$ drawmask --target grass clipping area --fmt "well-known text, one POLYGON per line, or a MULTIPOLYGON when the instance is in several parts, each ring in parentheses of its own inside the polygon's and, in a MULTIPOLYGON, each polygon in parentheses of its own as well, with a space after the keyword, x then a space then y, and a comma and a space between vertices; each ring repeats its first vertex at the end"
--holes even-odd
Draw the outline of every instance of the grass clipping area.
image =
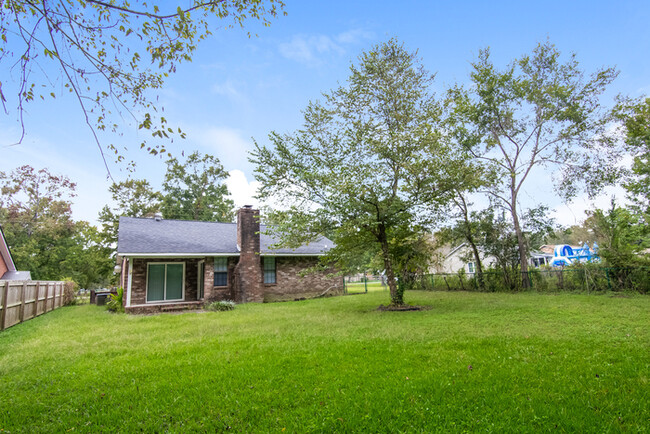
POLYGON ((288 303, 239 305, 234 311, 148 316, 111 315, 101 307, 88 305, 62 308, 0 333, 0 430, 12 432, 136 432, 242 431, 247 432, 547 431, 555 429, 578 432, 625 431, 646 432, 650 426, 650 296, 617 298, 606 295, 563 295, 407 292, 407 302, 432 308, 417 312, 382 312, 375 309, 388 298, 384 292, 288 303))

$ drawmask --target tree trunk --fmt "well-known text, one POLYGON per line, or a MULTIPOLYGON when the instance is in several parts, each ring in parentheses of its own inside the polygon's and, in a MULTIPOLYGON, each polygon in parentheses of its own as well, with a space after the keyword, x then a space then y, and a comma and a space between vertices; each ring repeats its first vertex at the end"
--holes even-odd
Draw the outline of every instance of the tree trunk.
POLYGON ((526 289, 529 287, 528 272, 528 254, 525 239, 519 223, 516 206, 516 198, 513 194, 511 208, 514 228, 517 238, 518 247, 519 253, 520 277, 522 285, 522 288, 526 289))
POLYGON ((404 304, 403 295, 403 291, 400 291, 397 285, 390 255, 385 226, 382 222, 379 227, 378 239, 381 245, 382 254, 387 278, 387 283, 389 287, 391 301, 391 305, 396 306, 400 306, 404 304))
POLYGON ((476 274, 477 278, 478 286, 481 291, 485 291, 485 286, 483 276, 482 265, 479 252, 472 235, 471 225, 469 220, 468 209, 465 201, 463 197, 461 196, 462 203, 461 207, 463 214, 465 229, 465 237, 470 246, 472 250, 476 265, 476 274))
POLYGON ((483 291, 485 290, 485 286, 483 274, 482 265, 478 249, 473 240, 471 236, 467 239, 472 249, 476 264, 476 273, 479 290, 483 291))

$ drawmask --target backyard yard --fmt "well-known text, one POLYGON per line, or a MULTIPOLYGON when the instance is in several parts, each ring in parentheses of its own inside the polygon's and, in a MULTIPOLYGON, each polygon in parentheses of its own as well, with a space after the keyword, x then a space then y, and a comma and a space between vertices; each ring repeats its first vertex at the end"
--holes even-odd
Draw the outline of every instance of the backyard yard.
POLYGON ((61 308, 0 333, 0 432, 163 432, 221 431, 250 432, 550 431, 592 432, 615 431, 648 432, 650 425, 650 297, 641 295, 432 292, 407 291, 406 301, 431 308, 415 312, 379 312, 377 306, 388 301, 387 292, 380 290, 361 295, 282 303, 239 305, 234 311, 133 316, 110 314, 101 307, 86 305, 61 308))

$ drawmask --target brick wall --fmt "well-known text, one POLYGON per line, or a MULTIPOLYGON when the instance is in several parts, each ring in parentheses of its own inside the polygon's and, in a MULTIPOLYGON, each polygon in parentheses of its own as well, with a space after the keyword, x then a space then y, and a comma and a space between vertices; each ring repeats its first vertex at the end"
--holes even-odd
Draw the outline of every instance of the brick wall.
POLYGON ((319 259, 316 257, 276 257, 276 284, 264 284, 264 302, 287 300, 292 300, 317 296, 329 289, 326 295, 342 295, 344 289, 341 276, 335 276, 328 277, 326 272, 309 273, 302 276, 300 273, 317 264, 319 259))
MULTIPOLYGON (((133 264, 133 268, 131 286, 131 305, 142 304, 146 304, 146 276, 148 263, 178 263, 185 262, 185 301, 195 301, 197 296, 197 289, 198 263, 200 259, 192 258, 171 259, 149 258, 136 258, 132 260, 133 264)), ((206 262, 206 271, 207 269, 207 260, 206 262)))
POLYGON ((207 257, 205 260, 205 287, 206 285, 204 299, 208 302, 212 301, 235 300, 236 298, 235 289, 235 270, 239 257, 228 257, 228 285, 225 287, 220 287, 214 286, 214 257, 207 257))
POLYGON ((240 254, 239 261, 234 271, 234 297, 236 302, 260 302, 264 301, 264 293, 263 278, 260 257, 260 233, 259 210, 252 209, 251 207, 244 207, 238 210, 237 219, 237 238, 240 249, 240 254))

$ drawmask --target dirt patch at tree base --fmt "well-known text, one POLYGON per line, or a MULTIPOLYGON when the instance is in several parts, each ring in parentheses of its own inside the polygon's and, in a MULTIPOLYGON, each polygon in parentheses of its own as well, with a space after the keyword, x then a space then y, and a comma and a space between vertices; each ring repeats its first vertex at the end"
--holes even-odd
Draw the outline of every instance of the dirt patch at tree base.
POLYGON ((376 309, 379 311, 393 311, 397 312, 418 311, 429 310, 433 307, 429 306, 405 305, 381 305, 376 309))

